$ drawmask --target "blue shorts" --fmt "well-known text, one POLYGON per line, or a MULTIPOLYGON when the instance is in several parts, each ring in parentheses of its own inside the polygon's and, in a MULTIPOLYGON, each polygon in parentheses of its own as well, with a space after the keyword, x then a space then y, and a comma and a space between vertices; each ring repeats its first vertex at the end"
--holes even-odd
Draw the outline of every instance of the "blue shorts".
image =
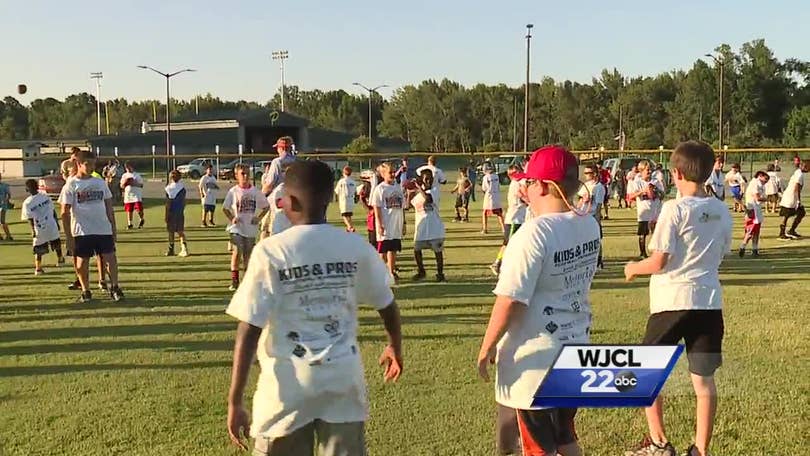
POLYGON ((205 204, 204 206, 203 204, 204 212, 208 213, 209 212, 215 212, 216 205, 209 205, 205 204))
POLYGON ((741 200, 742 198, 741 186, 731 186, 730 189, 734 199, 737 200, 741 200))

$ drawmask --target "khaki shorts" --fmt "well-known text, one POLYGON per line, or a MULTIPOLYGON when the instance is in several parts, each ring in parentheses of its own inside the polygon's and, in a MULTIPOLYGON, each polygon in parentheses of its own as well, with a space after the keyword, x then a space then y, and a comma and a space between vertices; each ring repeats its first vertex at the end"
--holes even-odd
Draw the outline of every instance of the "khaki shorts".
POLYGON ((365 456, 366 452, 364 436, 364 422, 338 423, 330 423, 320 420, 316 420, 286 436, 275 438, 268 438, 260 437, 256 438, 253 454, 255 456, 291 456, 304 455, 309 456, 315 454, 322 456, 365 456), (313 453, 317 442, 318 452, 313 453))

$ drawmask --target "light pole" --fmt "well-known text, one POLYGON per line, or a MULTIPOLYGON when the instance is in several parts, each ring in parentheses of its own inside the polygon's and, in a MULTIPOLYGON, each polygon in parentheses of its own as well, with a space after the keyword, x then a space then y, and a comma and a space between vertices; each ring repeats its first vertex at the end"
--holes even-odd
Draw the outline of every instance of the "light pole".
POLYGON ((524 154, 528 152, 529 122, 529 104, 530 92, 529 88, 530 80, 530 51, 531 29, 533 28, 533 24, 527 24, 526 27, 527 31, 526 38, 526 76, 524 110, 524 141, 523 148, 524 154))
MULTIPOLYGON (((173 73, 165 73, 148 66, 139 65, 138 68, 150 70, 162 76, 166 79, 166 144, 167 164, 168 162, 168 157, 172 150, 171 147, 171 135, 170 112, 170 80, 172 77, 185 72, 194 72, 194 69, 185 69, 177 71, 173 73)), ((176 167, 176 160, 173 161, 173 166, 176 167)), ((167 181, 168 179, 168 168, 167 170, 167 181)))
POLYGON ((100 91, 100 81, 103 77, 102 72, 90 72, 90 78, 96 80, 97 91, 96 95, 97 107, 97 135, 100 136, 101 134, 101 114, 100 91))
POLYGON ((377 91, 378 89, 387 87, 389 86, 384 84, 373 88, 369 88, 362 84, 354 81, 353 85, 359 86, 368 91, 368 137, 373 146, 372 111, 372 93, 378 93, 377 91))
POLYGON ((284 67, 284 60, 288 59, 289 54, 287 50, 281 50, 272 52, 272 60, 280 60, 281 82, 281 111, 284 112, 285 110, 285 90, 284 67))
MULTIPOLYGON (((725 62, 722 56, 718 57, 712 54, 705 54, 706 57, 711 57, 719 67, 719 114, 718 125, 719 147, 722 151, 723 148, 723 97, 724 75, 724 66, 725 62)), ((724 153, 724 160, 725 158, 725 151, 724 153)))

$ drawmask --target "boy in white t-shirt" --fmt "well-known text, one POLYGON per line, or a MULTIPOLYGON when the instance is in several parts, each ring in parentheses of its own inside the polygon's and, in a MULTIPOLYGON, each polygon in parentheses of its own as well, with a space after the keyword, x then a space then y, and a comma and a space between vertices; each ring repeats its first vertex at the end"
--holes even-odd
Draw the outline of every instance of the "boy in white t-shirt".
POLYGON ((202 216, 201 227, 206 228, 210 226, 215 228, 214 215, 216 207, 217 195, 219 188, 216 177, 213 173, 213 168, 211 164, 206 164, 205 173, 200 179, 198 186, 203 211, 202 216))
POLYGON ((638 173, 635 178, 628 187, 628 198, 636 200, 636 204, 638 224, 637 233, 640 256, 642 259, 647 257, 646 242, 647 236, 654 231, 657 218, 654 208, 654 201, 662 198, 664 189, 661 183, 651 179, 651 172, 649 160, 641 160, 638 164, 638 173))
POLYGON ((120 187, 123 191, 123 195, 124 207, 127 219, 127 229, 133 229, 133 212, 137 212, 140 220, 138 226, 139 229, 143 227, 145 222, 144 217, 142 191, 144 183, 143 179, 140 174, 135 171, 133 162, 125 162, 125 168, 126 172, 122 175, 120 182, 120 187))
POLYGON ((780 211, 779 216, 783 219, 780 225, 780 230, 779 239, 786 240, 803 238, 796 230, 806 214, 805 209, 801 201, 801 196, 804 180, 804 174, 810 171, 810 161, 805 161, 797 163, 797 168, 791 176, 784 190, 780 203, 780 211), (787 225, 790 218, 795 217, 790 229, 786 232, 787 225))
POLYGON ((507 211, 504 218, 503 243, 494 262, 489 266, 495 276, 499 275, 504 252, 509 242, 509 240, 525 221, 527 217, 527 198, 525 194, 525 181, 522 177, 521 168, 515 165, 511 165, 507 171, 510 181, 507 196, 507 211))
POLYGON ((414 256, 418 271, 412 280, 422 280, 427 276, 424 264, 423 250, 428 249, 432 250, 436 256, 437 269, 436 282, 442 282, 446 280, 444 273, 443 248, 445 240, 445 227, 438 212, 438 208, 433 196, 438 191, 438 187, 434 185, 434 179, 432 170, 426 167, 421 169, 420 175, 417 177, 415 190, 409 191, 408 195, 415 214, 414 243, 414 256))
POLYGON ((237 184, 230 189, 223 202, 223 213, 230 222, 226 230, 230 235, 230 240, 233 247, 231 258, 231 281, 230 290, 235 291, 239 285, 239 273, 240 257, 246 270, 259 230, 258 225, 269 208, 267 197, 258 189, 251 184, 249 177, 250 170, 247 164, 238 164, 234 170, 237 184))
POLYGON ((353 210, 357 193, 357 184, 351 176, 353 171, 349 166, 345 166, 342 171, 343 177, 337 183, 334 190, 336 196, 338 200, 339 210, 344 223, 346 227, 347 232, 356 232, 352 222, 353 210))
POLYGON ((712 171, 707 179, 705 183, 706 190, 708 194, 713 195, 720 200, 723 201, 725 197, 725 176, 723 172, 724 162, 722 155, 718 155, 715 159, 712 171))
POLYGON ((59 228, 53 203, 47 195, 39 192, 37 181, 33 179, 29 179, 25 182, 26 190, 30 195, 23 202, 21 210, 21 220, 29 222, 32 231, 35 275, 40 275, 44 273, 42 266, 42 257, 52 249, 57 255, 57 266, 65 264, 65 259, 62 252, 59 228))
POLYGON ((514 235, 507 246, 497 286, 494 291, 496 299, 478 356, 478 374, 488 381, 487 365, 494 363, 496 367, 495 392, 498 409, 498 449, 502 455, 518 451, 513 429, 518 428, 523 454, 581 455, 574 427, 575 408, 545 408, 534 406, 534 396, 557 355, 564 344, 588 343, 591 324, 590 287, 595 272, 600 241, 598 224, 592 216, 581 217, 573 210, 571 202, 579 187, 577 159, 570 152, 558 146, 546 146, 534 152, 526 167, 527 195, 534 218, 527 221, 514 235))
POLYGON ((185 230, 184 214, 186 203, 186 190, 184 185, 181 180, 181 175, 179 171, 175 169, 170 172, 170 182, 164 189, 166 197, 165 208, 165 222, 167 227, 168 239, 168 249, 165 256, 174 256, 175 252, 175 234, 181 240, 181 250, 178 256, 183 257, 189 256, 187 241, 185 230))
POLYGON ((359 303, 372 306, 381 316, 388 340, 379 361, 384 367, 384 381, 397 381, 402 371, 401 331, 399 311, 390 288, 386 268, 374 251, 363 239, 326 223, 326 210, 332 197, 334 178, 329 165, 313 160, 293 163, 286 176, 283 208, 294 226, 282 233, 265 239, 256 246, 244 280, 230 302, 226 312, 238 320, 230 390, 228 396, 228 433, 233 444, 246 451, 248 434, 255 437, 254 454, 274 456, 313 455, 317 441, 319 455, 365 455, 364 423, 368 418, 368 402, 360 346, 357 340, 359 303), (252 421, 244 407, 243 398, 251 366, 257 357, 261 368, 253 403, 252 421))
POLYGON ((759 256, 759 243, 761 227, 764 219, 764 214, 761 205, 768 200, 765 193, 765 187, 769 180, 769 175, 763 171, 758 171, 747 187, 744 195, 746 208, 746 212, 744 224, 744 237, 739 250, 739 257, 744 257, 746 248, 749 241, 753 241, 752 246, 752 254, 755 258, 759 256))
MULTIPOLYGON (((601 222, 601 208, 602 202, 606 193, 606 187, 599 181, 598 170, 595 166, 589 165, 584 168, 585 183, 579 190, 577 194, 579 200, 578 207, 582 210, 589 208, 588 213, 594 217, 599 225, 600 235, 601 240, 603 233, 601 222)), ((603 262, 601 245, 596 266, 601 269, 604 267, 603 262)))
POLYGON ((767 174, 769 177, 768 181, 765 185, 766 203, 766 211, 770 213, 775 213, 779 203, 779 195, 782 191, 782 184, 778 174, 773 163, 772 163, 767 166, 767 174))
POLYGON ((742 175, 740 171, 740 164, 736 163, 732 165, 732 169, 725 175, 725 182, 727 182, 734 200, 734 212, 744 212, 743 191, 743 187, 746 183, 746 179, 742 175))
POLYGON ((482 229, 481 234, 487 234, 487 222, 489 217, 495 215, 497 218, 502 233, 504 229, 504 220, 501 200, 500 195, 500 187, 499 176, 495 174, 492 166, 489 162, 485 162, 483 166, 484 175, 481 183, 483 194, 483 206, 482 229))
MULTIPOLYGON (((704 192, 705 182, 711 171, 715 152, 703 142, 689 141, 678 145, 670 157, 673 180, 682 197, 664 203, 658 226, 650 242, 651 256, 646 260, 628 263, 625 267, 625 276, 628 282, 641 275, 650 275, 650 313, 643 345, 676 345, 684 339, 692 382, 697 398, 697 418, 694 444, 686 452, 686 456, 707 456, 717 404, 714 372, 722 363, 723 317, 722 310, 723 304, 722 289, 718 271, 725 254, 730 251, 732 239, 732 218, 724 203, 704 192)), ((659 396, 652 407, 645 409, 650 435, 636 448, 624 454, 631 456, 653 455, 664 456, 676 456, 676 450, 666 438, 663 421, 663 398, 659 396)))
POLYGON ((395 283, 399 280, 396 270, 396 256, 402 249, 401 241, 403 236, 405 198, 401 186, 396 184, 393 167, 390 163, 383 163, 379 168, 383 182, 379 183, 372 191, 370 202, 374 212, 377 246, 377 250, 381 257, 387 264, 391 275, 395 283))
MULTIPOLYGON (((270 205, 270 214, 269 235, 273 235, 278 234, 292 226, 283 209, 283 199, 285 195, 285 186, 284 182, 280 182, 273 190, 268 198, 268 202, 270 205)), ((285 172, 287 166, 285 164, 285 172)))

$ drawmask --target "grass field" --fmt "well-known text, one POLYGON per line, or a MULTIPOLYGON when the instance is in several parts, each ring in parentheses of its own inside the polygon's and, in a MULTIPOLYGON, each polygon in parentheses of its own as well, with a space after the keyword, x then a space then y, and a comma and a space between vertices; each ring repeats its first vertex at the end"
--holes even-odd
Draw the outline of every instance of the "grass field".
MULTIPOLYGON (((235 322, 223 312, 230 296, 225 230, 196 228, 198 205, 187 207, 191 257, 166 259, 161 207, 149 205, 146 229, 120 233, 118 248, 125 302, 116 304, 98 292, 93 305, 74 305, 76 294, 65 289, 74 276, 68 268, 47 268, 44 276, 34 278, 27 225, 18 222, 19 209, 8 214, 17 242, 0 244, 0 455, 126 455, 237 454, 229 445, 225 428, 226 402, 235 322)), ((494 387, 477 379, 475 360, 492 301, 493 277, 487 268, 501 243, 498 235, 481 236, 479 223, 448 225, 446 284, 403 282, 395 291, 403 316, 405 370, 399 384, 384 385, 375 361, 385 341, 377 314, 369 309, 360 313, 362 351, 366 365, 371 405, 367 434, 370 455, 494 455, 494 387)), ((726 311, 725 363, 718 373, 720 401, 713 455, 807 455, 810 400, 808 272, 810 241, 781 242, 775 239, 777 219, 770 215, 765 223, 762 259, 728 257, 722 267, 726 311)), ((614 210, 605 225, 607 269, 597 275, 591 294, 594 314, 593 343, 634 343, 641 340, 648 311, 647 279, 625 284, 621 266, 636 254, 635 211, 614 210)), ((647 428, 640 412, 632 409, 588 409, 578 414, 578 434, 588 455, 617 455, 641 438, 647 428)), ((669 436, 680 451, 692 441, 694 401, 683 359, 666 386, 669 436)), ((404 278, 414 272, 413 260, 404 255, 404 278)), ((735 218, 735 246, 741 235, 741 219, 735 218)), ((444 219, 450 219, 450 198, 444 197, 444 219)), ((250 395, 259 369, 253 368, 250 395)), ((124 226, 122 212, 117 225, 124 226)))

